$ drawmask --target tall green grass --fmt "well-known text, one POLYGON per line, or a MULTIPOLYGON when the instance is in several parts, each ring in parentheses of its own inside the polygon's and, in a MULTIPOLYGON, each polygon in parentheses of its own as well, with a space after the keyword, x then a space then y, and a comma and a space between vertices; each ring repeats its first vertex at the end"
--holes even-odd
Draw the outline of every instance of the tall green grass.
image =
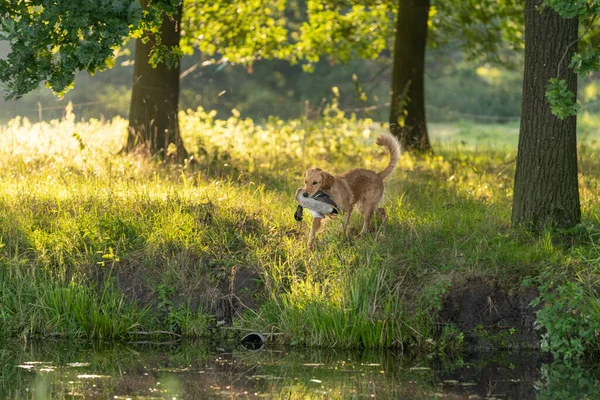
MULTIPOLYGON (((576 231, 535 234, 510 228, 510 211, 515 160, 515 126, 485 126, 468 123, 431 127, 437 153, 426 155, 403 154, 396 172, 387 182, 384 205, 389 219, 366 238, 341 238, 341 220, 331 220, 320 235, 314 253, 305 248, 308 225, 294 222, 294 189, 302 185, 302 171, 312 164, 335 173, 359 166, 379 170, 386 165, 388 155, 373 142, 386 128, 367 119, 359 120, 340 111, 333 102, 319 121, 269 119, 259 123, 235 114, 225 121, 202 109, 180 113, 184 141, 196 160, 177 166, 118 151, 125 138, 126 120, 78 121, 69 111, 63 120, 37 124, 19 118, 0 128, 0 266, 0 312, 3 336, 46 335, 124 337, 136 331, 167 330, 186 335, 204 335, 217 322, 208 315, 221 316, 224 304, 236 306, 235 327, 270 333, 282 343, 346 347, 433 346, 436 316, 449 289, 474 277, 496 282, 508 290, 518 290, 524 280, 533 281, 543 276, 567 280, 578 274, 596 276, 598 268, 597 244, 600 164, 592 128, 595 120, 588 116, 585 140, 580 147, 580 184, 584 222, 576 231), (253 284, 237 288, 236 277, 242 270, 253 284)), ((350 232, 357 233, 361 223, 359 215, 352 215, 350 232)))
POLYGON ((408 317, 408 307, 403 301, 401 281, 395 282, 395 275, 390 271, 391 266, 381 266, 381 260, 371 259, 379 256, 371 249, 361 246, 363 251, 367 251, 366 259, 351 260, 354 252, 341 244, 336 246, 336 251, 326 255, 321 261, 313 257, 306 262, 306 271, 290 271, 286 265, 279 265, 269 273, 268 289, 270 298, 258 315, 257 327, 283 331, 291 342, 316 346, 355 347, 359 345, 367 347, 401 347, 405 341, 405 335, 416 333, 423 337, 427 336, 428 330, 418 325, 419 332, 410 326, 413 322, 408 317))
POLYGON ((62 337, 108 339, 121 339, 129 337, 133 332, 156 325, 148 308, 141 308, 127 301, 124 295, 110 285, 97 292, 85 282, 73 282, 68 283, 57 281, 47 273, 42 273, 37 278, 29 274, 7 273, 2 270, 0 290, 0 337, 18 337, 26 340, 31 337, 62 337))

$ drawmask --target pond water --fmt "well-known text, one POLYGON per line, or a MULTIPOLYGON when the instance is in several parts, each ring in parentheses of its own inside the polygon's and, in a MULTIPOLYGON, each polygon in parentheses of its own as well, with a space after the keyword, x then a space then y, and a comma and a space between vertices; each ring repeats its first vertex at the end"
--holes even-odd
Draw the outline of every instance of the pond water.
POLYGON ((0 344, 0 399, 70 399, 79 398, 102 399, 211 399, 230 398, 317 399, 566 399, 597 398, 600 388, 593 372, 587 368, 543 363, 536 353, 502 354, 481 353, 449 358, 432 355, 424 357, 411 357, 390 351, 340 351, 327 349, 267 348, 257 351, 250 351, 236 345, 220 346, 185 342, 166 344, 108 344, 45 341, 32 343, 10 342, 0 344))

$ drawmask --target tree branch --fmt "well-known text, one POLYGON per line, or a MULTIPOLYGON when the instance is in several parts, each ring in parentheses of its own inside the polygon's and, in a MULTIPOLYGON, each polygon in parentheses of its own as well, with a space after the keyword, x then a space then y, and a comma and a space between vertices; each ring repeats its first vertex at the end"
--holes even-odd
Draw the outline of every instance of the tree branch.
POLYGON ((569 50, 574 44, 578 43, 589 30, 594 22, 597 16, 598 15, 594 15, 590 21, 590 22, 583 33, 575 40, 570 43, 569 44, 565 50, 558 64, 557 71, 557 79, 561 78, 560 77, 561 70, 564 59, 569 51, 569 50))

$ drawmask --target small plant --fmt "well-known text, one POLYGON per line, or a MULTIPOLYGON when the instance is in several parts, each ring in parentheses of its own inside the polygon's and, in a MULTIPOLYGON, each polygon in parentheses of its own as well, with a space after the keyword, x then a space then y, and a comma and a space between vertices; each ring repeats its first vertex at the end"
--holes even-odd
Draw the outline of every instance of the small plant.
POLYGON ((459 330, 457 326, 451 323, 443 325, 442 331, 438 340, 438 347, 441 352, 446 353, 450 353, 459 352, 463 350, 465 345, 465 336, 463 332, 459 330))
POLYGON ((164 321, 162 324, 165 330, 178 333, 185 337, 198 337, 207 336, 215 325, 213 316, 206 313, 200 308, 194 312, 189 304, 185 305, 175 305, 172 298, 175 292, 175 288, 165 284, 161 284, 156 287, 156 292, 158 299, 157 308, 163 316, 164 321))
POLYGON ((214 316, 207 313, 200 309, 196 312, 191 311, 189 307, 179 309, 181 314, 180 320, 181 332, 182 336, 187 337, 206 337, 211 333, 215 326, 215 320, 214 316))
POLYGON ((536 322, 538 329, 546 330, 542 335, 541 346, 543 350, 549 351, 557 358, 569 363, 581 358, 585 352, 597 348, 600 343, 598 339, 600 331, 600 315, 598 305, 598 296, 588 288, 580 281, 568 281, 556 286, 545 284, 540 286, 540 296, 530 304, 535 307, 541 305, 536 322))
POLYGON ((157 309, 162 312, 166 314, 173 306, 173 302, 171 298, 176 290, 171 286, 163 284, 159 284, 156 289, 156 294, 158 298, 157 309))

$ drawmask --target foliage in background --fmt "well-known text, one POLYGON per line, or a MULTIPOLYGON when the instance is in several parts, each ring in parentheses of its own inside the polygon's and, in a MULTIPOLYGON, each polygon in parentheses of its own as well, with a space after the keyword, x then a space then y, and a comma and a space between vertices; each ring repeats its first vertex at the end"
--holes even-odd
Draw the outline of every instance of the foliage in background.
MULTIPOLYGON (((182 50, 190 55, 196 47, 200 50, 182 61, 182 83, 181 105, 183 109, 201 107, 220 111, 221 118, 234 108, 253 118, 274 114, 283 118, 295 118, 306 112, 305 101, 309 101, 308 109, 318 114, 321 100, 329 98, 329 89, 334 85, 341 89, 341 108, 376 107, 362 115, 379 120, 387 120, 390 76, 389 51, 392 34, 394 2, 314 2, 276 0, 272 2, 185 2, 182 50), (305 75, 301 66, 290 66, 289 62, 302 62, 315 73, 305 75), (365 91, 355 94, 353 73, 365 91), (357 33, 356 26, 362 27, 361 40, 353 40, 352 32, 357 33), (378 57, 378 61, 356 59, 378 57), (268 61, 270 57, 287 61, 268 61), (349 65, 337 63, 351 60, 349 65), (241 62, 245 67, 232 65, 241 62)), ((484 83, 478 77, 463 75, 462 69, 487 68, 486 62, 495 60, 496 54, 510 65, 519 64, 518 52, 504 50, 504 43, 513 43, 521 30, 519 6, 507 1, 486 3, 485 14, 482 7, 468 2, 443 2, 433 5, 430 24, 432 53, 429 57, 426 92, 429 104, 435 108, 427 111, 433 121, 462 119, 456 113, 492 116, 518 116, 519 108, 517 102, 520 85, 517 78, 514 85, 484 83), (476 64, 465 65, 460 51, 470 59, 476 59, 476 64), (457 72, 450 69, 454 65, 459 65, 457 72)), ((66 94, 66 99, 74 102, 80 116, 111 118, 116 115, 125 116, 129 109, 128 99, 131 82, 131 61, 121 56, 112 70, 98 75, 97 79, 90 79, 82 73, 76 77, 83 87, 66 94)), ((15 104, 4 103, 0 117, 6 120, 20 114, 45 119, 61 117, 62 110, 59 103, 43 91, 15 104)), ((160 15, 171 10, 173 1, 155 1, 131 34, 148 40, 160 24, 160 15)), ((112 55, 101 58, 111 63, 115 61, 112 55)), ((126 50, 115 53, 119 55, 128 54, 126 50)), ((10 73, 12 80, 19 74, 10 73)))
POLYGON ((76 71, 87 70, 91 73, 114 66, 113 50, 122 44, 123 37, 127 36, 133 25, 137 24, 142 15, 141 8, 136 0, 95 2, 83 1, 74 1, 51 3, 39 0, 26 2, 16 1, 3 2, 0 6, 0 40, 7 40, 10 44, 11 50, 6 59, 0 59, 0 80, 5 86, 7 99, 17 98, 37 88, 43 81, 58 94, 64 93, 72 86, 76 71))
MULTIPOLYGON (((276 0, 268 2, 260 0, 252 0, 244 2, 229 1, 215 2, 209 2, 199 1, 186 4, 182 21, 184 27, 181 44, 183 51, 191 56, 196 48, 204 55, 211 57, 217 55, 221 62, 231 62, 249 65, 263 58, 273 58, 286 59, 290 57, 291 47, 288 38, 287 19, 284 14, 286 6, 286 0, 276 0)), ((217 61, 212 59, 212 63, 217 61)))
POLYGON ((523 5, 521 1, 509 0, 483 0, 438 1, 433 0, 432 4, 436 11, 432 18, 431 28, 432 43, 433 47, 439 47, 449 44, 453 40, 458 41, 463 52, 468 59, 515 67, 518 63, 518 55, 523 51, 523 5))
POLYGON ((0 59, 0 79, 6 99, 17 99, 39 87, 42 82, 60 97, 73 88, 76 71, 86 71, 91 74, 114 67, 116 54, 128 37, 141 37, 145 42, 152 41, 153 48, 150 60, 155 66, 159 59, 169 64, 177 63, 181 55, 179 49, 168 49, 161 44, 159 30, 164 16, 173 14, 182 0, 150 0, 148 9, 144 11, 137 0, 91 2, 81 0, 62 2, 50 2, 38 0, 24 2, 11 0, 0 4, 0 40, 8 41, 9 49, 6 58, 0 59))
MULTIPOLYGON (((182 58, 182 81, 180 104, 182 109, 196 109, 200 103, 204 109, 217 111, 220 119, 226 119, 235 108, 245 116, 259 120, 271 115, 285 119, 296 119, 308 111, 310 119, 317 116, 324 103, 331 100, 331 87, 338 86, 340 109, 357 110, 357 116, 371 118, 375 121, 387 121, 389 108, 385 104, 389 99, 390 64, 387 59, 354 61, 344 64, 330 65, 326 60, 313 64, 314 74, 305 74, 300 65, 290 66, 286 61, 270 60, 256 61, 251 74, 241 65, 228 64, 201 66, 202 56, 198 54, 182 58), (363 91, 357 93, 353 73, 363 91)), ((520 112, 520 98, 521 78, 518 72, 465 61, 460 52, 448 48, 429 52, 427 59, 426 93, 429 122, 455 121, 463 119, 476 119, 480 122, 509 122, 518 119, 520 112)), ((77 115, 84 118, 111 118, 117 115, 126 117, 129 109, 130 86, 132 70, 130 56, 123 52, 114 68, 91 77, 82 72, 76 78, 79 83, 58 102, 48 90, 41 90, 25 96, 16 103, 0 101, 0 120, 5 122, 17 115, 26 116, 32 120, 62 118, 67 101, 72 101, 77 115)), ((586 103, 594 100, 592 89, 589 96, 581 100, 586 103)), ((592 76, 584 84, 595 82, 592 76)), ((592 105, 591 112, 598 106, 592 105)))
POLYGON ((317 62, 323 54, 329 57, 329 62, 346 62, 356 58, 371 59, 378 57, 383 50, 390 47, 388 38, 393 37, 393 25, 394 19, 388 4, 384 2, 326 2, 311 0, 307 0, 307 11, 308 17, 300 29, 297 57, 301 57, 309 62, 306 69, 312 69, 311 63, 317 62))
MULTIPOLYGON (((75 71, 87 70, 91 73, 114 66, 116 49, 124 43, 127 37, 140 37, 153 43, 152 64, 162 60, 171 64, 177 61, 181 53, 192 54, 195 48, 201 51, 203 64, 241 63, 252 69, 251 65, 261 60, 274 58, 304 64, 304 69, 313 70, 320 59, 325 57, 331 63, 362 59, 372 59, 387 55, 392 47, 395 2, 334 1, 326 2, 284 0, 241 2, 217 2, 189 1, 184 4, 182 49, 168 49, 160 43, 158 32, 163 15, 171 15, 180 0, 153 0, 143 13, 136 0, 122 2, 109 1, 100 4, 85 2, 70 2, 66 4, 45 4, 40 1, 24 3, 10 1, 1 7, 3 37, 9 41, 13 50, 0 65, 0 75, 10 97, 19 97, 35 89, 44 79, 55 92, 62 94, 72 87, 75 71), (37 24, 41 19, 48 24, 37 24), (12 18, 18 14, 24 18, 12 18)), ((466 47, 466 54, 485 55, 485 61, 496 61, 504 43, 514 43, 520 32, 520 6, 507 0, 499 2, 486 2, 485 6, 462 2, 433 4, 431 13, 432 47, 438 47, 458 38, 466 47)))

